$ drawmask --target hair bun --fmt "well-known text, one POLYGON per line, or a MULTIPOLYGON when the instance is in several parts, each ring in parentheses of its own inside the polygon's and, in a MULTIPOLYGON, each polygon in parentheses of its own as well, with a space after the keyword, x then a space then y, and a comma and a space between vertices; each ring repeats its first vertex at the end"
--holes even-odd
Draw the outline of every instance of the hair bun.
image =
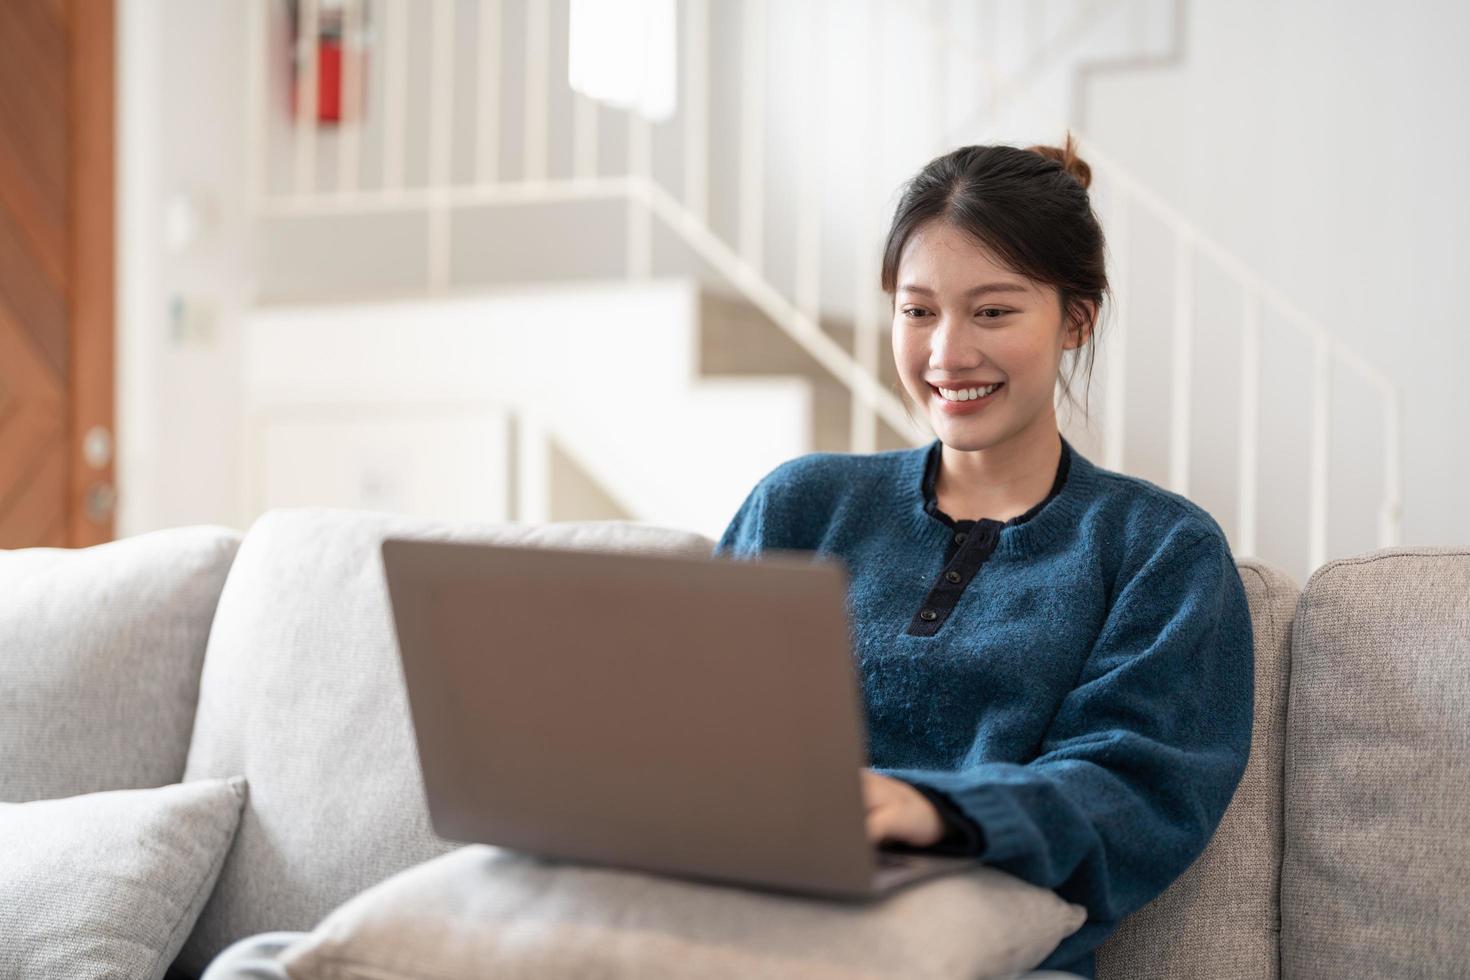
POLYGON ((1085 191, 1091 184, 1091 167, 1077 155, 1074 141, 1069 129, 1063 147, 1044 145, 1034 145, 1026 148, 1030 151, 1060 163, 1065 171, 1074 177, 1085 191))

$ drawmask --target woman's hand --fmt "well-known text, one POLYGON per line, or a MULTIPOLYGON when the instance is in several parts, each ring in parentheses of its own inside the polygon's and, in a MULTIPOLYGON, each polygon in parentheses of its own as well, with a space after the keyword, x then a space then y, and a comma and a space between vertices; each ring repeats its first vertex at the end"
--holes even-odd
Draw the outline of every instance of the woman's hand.
POLYGON ((884 841, 897 841, 920 847, 932 845, 942 839, 945 830, 942 819, 928 799, 906 782, 877 774, 869 768, 860 770, 862 792, 865 804, 868 841, 875 847, 884 841))

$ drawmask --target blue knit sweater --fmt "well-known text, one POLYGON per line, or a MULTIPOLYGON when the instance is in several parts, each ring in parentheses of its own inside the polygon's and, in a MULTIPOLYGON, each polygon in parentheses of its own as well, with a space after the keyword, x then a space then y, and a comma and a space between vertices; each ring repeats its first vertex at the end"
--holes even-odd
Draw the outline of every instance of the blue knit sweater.
POLYGON ((938 804, 952 829, 956 816, 974 832, 949 834, 942 843, 1086 907, 1089 918, 1039 966, 1095 977, 1095 950, 1128 914, 1155 898, 1201 854, 1239 783, 1249 751, 1253 708, 1253 638, 1245 591, 1224 533, 1209 514, 1189 500, 1146 481, 1097 467, 1066 442, 1052 496, 1013 521, 955 520, 938 509, 933 490, 941 443, 869 454, 812 453, 787 461, 763 477, 743 502, 714 549, 714 554, 746 559, 776 548, 840 557, 848 572, 855 661, 866 705, 869 764, 876 772, 912 783, 938 804))

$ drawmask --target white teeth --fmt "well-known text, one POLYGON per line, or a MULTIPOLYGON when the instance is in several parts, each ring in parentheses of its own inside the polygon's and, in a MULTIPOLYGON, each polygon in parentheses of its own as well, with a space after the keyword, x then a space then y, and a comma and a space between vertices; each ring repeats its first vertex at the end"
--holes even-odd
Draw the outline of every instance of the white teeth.
POLYGON ((982 388, 975 388, 959 390, 936 388, 946 400, 957 401, 973 400, 989 394, 1000 386, 996 384, 982 388))

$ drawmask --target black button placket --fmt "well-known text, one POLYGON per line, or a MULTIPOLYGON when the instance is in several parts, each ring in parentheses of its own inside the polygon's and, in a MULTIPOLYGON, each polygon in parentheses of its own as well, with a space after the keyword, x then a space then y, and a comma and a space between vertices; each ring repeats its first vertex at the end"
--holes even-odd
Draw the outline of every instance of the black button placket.
POLYGON ((993 552, 999 540, 1000 522, 984 519, 977 521, 954 521, 955 532, 948 547, 946 564, 906 631, 909 636, 932 636, 944 625, 967 587, 993 552))

